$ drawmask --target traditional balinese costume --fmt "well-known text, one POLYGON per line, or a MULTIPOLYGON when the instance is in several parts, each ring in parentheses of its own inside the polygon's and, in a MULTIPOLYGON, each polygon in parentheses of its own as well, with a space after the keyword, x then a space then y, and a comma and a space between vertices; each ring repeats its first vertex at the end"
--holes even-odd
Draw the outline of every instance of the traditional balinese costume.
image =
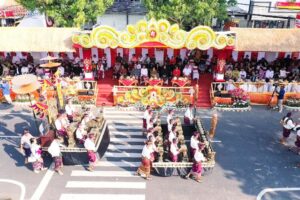
POLYGON ((148 177, 149 179, 151 167, 151 159, 152 147, 147 147, 149 146, 145 145, 142 152, 142 161, 140 167, 138 168, 137 173, 141 175, 145 175, 147 179, 148 177))
POLYGON ((35 158, 35 160, 32 164, 33 166, 34 172, 38 173, 40 171, 38 170, 43 170, 44 168, 44 164, 43 160, 41 156, 42 152, 40 145, 34 143, 32 144, 31 145, 31 156, 35 158))
POLYGON ((27 133, 25 134, 21 137, 21 144, 24 151, 25 157, 25 159, 29 159, 27 158, 30 157, 32 152, 31 153, 31 148, 30 139, 34 137, 29 133, 27 133))
POLYGON ((61 176, 62 174, 61 169, 63 166, 62 154, 61 153, 60 146, 59 142, 55 139, 56 140, 53 140, 48 149, 48 151, 51 155, 53 158, 55 165, 54 170, 55 168, 55 171, 59 173, 61 176))
POLYGON ((188 124, 193 124, 194 115, 191 107, 188 107, 184 115, 184 123, 190 125, 188 124))
POLYGON ((149 114, 149 110, 147 110, 144 112, 143 119, 143 128, 146 129, 147 129, 147 121, 149 114))
POLYGON ((191 146, 190 153, 191 158, 193 158, 195 154, 195 153, 198 149, 199 140, 193 135, 191 138, 190 143, 190 148, 191 146))
POLYGON ((95 144, 92 139, 88 138, 87 138, 84 143, 84 146, 87 151, 88 155, 89 163, 90 167, 88 168, 91 170, 93 169, 97 161, 97 157, 95 152, 96 150, 95 144))
POLYGON ((194 161, 192 166, 191 173, 195 178, 196 176, 196 180, 199 180, 199 177, 201 177, 203 169, 202 165, 202 161, 205 161, 206 160, 204 156, 201 151, 202 150, 197 150, 195 153, 194 157, 194 161))
POLYGON ((170 146, 170 158, 172 162, 178 162, 178 157, 179 151, 176 143, 172 142, 170 146))
POLYGON ((289 113, 288 112, 287 116, 284 117, 281 122, 282 122, 283 127, 283 131, 282 135, 283 135, 282 139, 279 141, 283 144, 287 143, 286 142, 286 140, 290 135, 291 131, 295 126, 295 125, 291 117, 291 114, 289 113))
POLYGON ((75 136, 76 134, 76 139, 82 144, 83 144, 85 139, 86 139, 87 132, 85 131, 83 127, 80 126, 76 131, 75 136))
POLYGON ((67 117, 70 122, 73 122, 74 109, 73 108, 70 104, 67 104, 65 107, 65 112, 66 110, 67 117))

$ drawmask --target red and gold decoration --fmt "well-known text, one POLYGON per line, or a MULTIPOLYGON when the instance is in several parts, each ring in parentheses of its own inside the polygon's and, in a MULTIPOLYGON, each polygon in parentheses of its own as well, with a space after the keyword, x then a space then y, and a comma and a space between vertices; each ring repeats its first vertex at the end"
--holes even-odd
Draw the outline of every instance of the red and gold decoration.
POLYGON ((37 103, 31 106, 30 106, 38 115, 42 120, 46 115, 48 108, 49 107, 45 104, 40 102, 37 102, 37 103))
POLYGON ((156 21, 154 18, 149 21, 141 20, 134 25, 128 25, 126 31, 118 31, 114 28, 109 26, 101 26, 97 27, 89 34, 85 32, 73 34, 72 40, 75 46, 80 46, 84 48, 90 48, 94 47, 102 49, 107 48, 112 48, 114 49, 118 47, 125 48, 131 48, 140 47, 144 44, 150 42, 159 44, 160 47, 167 47, 175 49, 187 48, 191 50, 197 48, 201 50, 206 50, 210 48, 222 49, 228 46, 234 46, 235 41, 235 37, 232 32, 214 32, 210 27, 204 26, 198 26, 194 28, 189 32, 187 32, 179 28, 178 24, 171 25, 169 21, 163 19, 156 21))
POLYGON ((166 104, 175 106, 178 105, 182 106, 186 106, 193 103, 193 99, 191 98, 189 93, 187 92, 184 93, 183 90, 176 90, 173 88, 154 86, 149 86, 145 87, 133 87, 129 90, 124 92, 116 92, 115 99, 115 104, 119 105, 120 106, 133 106, 137 104, 141 104, 143 106, 151 105, 154 108, 158 108, 162 107, 166 104))

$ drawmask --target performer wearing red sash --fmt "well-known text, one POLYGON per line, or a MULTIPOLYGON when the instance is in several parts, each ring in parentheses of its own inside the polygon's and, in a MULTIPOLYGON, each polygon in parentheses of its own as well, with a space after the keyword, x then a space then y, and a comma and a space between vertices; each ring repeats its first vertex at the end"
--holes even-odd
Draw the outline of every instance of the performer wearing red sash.
POLYGON ((146 131, 147 127, 147 119, 149 115, 151 108, 149 105, 146 107, 146 109, 143 116, 143 127, 146 131))
POLYGON ((199 143, 198 148, 199 149, 195 152, 193 165, 191 170, 190 171, 185 177, 185 178, 189 178, 192 175, 194 179, 198 182, 201 182, 202 172, 203 170, 202 165, 202 161, 205 161, 206 159, 202 153, 202 151, 205 147, 205 145, 201 143, 199 143))
POLYGON ((190 145, 190 158, 193 159, 196 151, 198 150, 199 140, 199 132, 194 132, 192 138, 191 136, 190 145))
POLYGON ((281 120, 281 124, 283 125, 283 131, 282 135, 283 135, 281 139, 280 138, 280 143, 284 145, 286 145, 286 141, 290 134, 292 129, 296 126, 295 125, 291 117, 292 113, 290 112, 281 120))
POLYGON ((179 152, 177 144, 177 138, 173 138, 172 142, 170 146, 170 158, 172 162, 178 162, 178 156, 179 152))
POLYGON ((89 134, 88 138, 85 140, 84 145, 85 149, 87 150, 89 162, 89 168, 88 166, 87 170, 92 171, 94 170, 95 165, 97 161, 96 151, 95 142, 94 144, 95 135, 93 134, 89 134))

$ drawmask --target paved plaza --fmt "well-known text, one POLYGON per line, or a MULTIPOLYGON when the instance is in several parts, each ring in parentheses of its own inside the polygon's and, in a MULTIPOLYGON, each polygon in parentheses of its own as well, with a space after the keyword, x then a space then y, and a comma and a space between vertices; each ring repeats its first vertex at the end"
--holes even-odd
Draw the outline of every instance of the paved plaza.
MULTIPOLYGON (((64 176, 60 176, 51 170, 37 174, 33 173, 30 165, 24 166, 24 160, 18 149, 20 134, 23 128, 29 126, 33 134, 35 133, 32 115, 28 110, 17 107, 1 106, 0 120, 1 118, 0 139, 1 147, 0 180, 13 180, 25 186, 25 199, 100 199, 107 198, 114 199, 118 198, 129 199, 207 199, 216 200, 255 199, 260 192, 266 188, 273 188, 263 194, 261 199, 300 199, 300 187, 299 182, 300 172, 296 165, 300 160, 298 155, 288 151, 288 147, 282 147, 278 142, 281 132, 281 126, 279 122, 284 113, 280 114, 276 112, 267 110, 264 106, 254 107, 251 112, 238 113, 234 112, 225 112, 219 113, 219 122, 214 140, 213 147, 216 152, 216 165, 213 171, 205 173, 204 182, 198 183, 192 180, 186 180, 179 177, 160 177, 153 175, 153 180, 147 181, 132 174, 139 164, 143 138, 140 133, 141 126, 140 121, 142 114, 136 111, 118 112, 113 109, 109 108, 105 113, 109 126, 111 140, 107 151, 94 172, 85 171, 84 166, 64 166, 64 176), (273 193, 274 188, 282 188, 273 193), (293 188, 297 191, 287 191, 293 188)), ((7 198, 18 199, 21 192, 20 187, 14 184, 0 182, 0 198, 7 198)), ((203 120, 205 128, 208 129, 210 124, 211 110, 199 110, 198 114, 203 120)), ((296 121, 300 121, 300 113, 294 113, 293 117, 296 121)), ((293 134, 289 141, 291 146, 296 138, 293 134)), ((47 168, 51 163, 51 159, 46 158, 47 168)))

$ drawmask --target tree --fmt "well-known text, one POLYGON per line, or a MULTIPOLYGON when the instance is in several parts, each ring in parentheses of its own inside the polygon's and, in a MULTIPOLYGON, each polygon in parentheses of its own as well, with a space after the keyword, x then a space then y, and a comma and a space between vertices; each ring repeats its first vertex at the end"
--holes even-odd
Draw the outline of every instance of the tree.
POLYGON ((48 16, 53 18, 57 26, 66 27, 80 27, 85 24, 91 22, 95 22, 98 16, 104 15, 105 10, 113 4, 114 0, 18 0, 16 1, 27 9, 31 11, 37 10, 42 13, 44 13, 48 16))
POLYGON ((162 18, 167 19, 171 22, 179 24, 182 28, 189 29, 189 27, 193 27, 200 24, 202 25, 206 25, 210 26, 213 18, 216 18, 220 20, 223 20, 227 18, 227 7, 231 6, 236 4, 236 0, 176 0, 143 0, 143 2, 146 7, 148 11, 148 19, 153 17, 157 19, 161 19, 162 18))

